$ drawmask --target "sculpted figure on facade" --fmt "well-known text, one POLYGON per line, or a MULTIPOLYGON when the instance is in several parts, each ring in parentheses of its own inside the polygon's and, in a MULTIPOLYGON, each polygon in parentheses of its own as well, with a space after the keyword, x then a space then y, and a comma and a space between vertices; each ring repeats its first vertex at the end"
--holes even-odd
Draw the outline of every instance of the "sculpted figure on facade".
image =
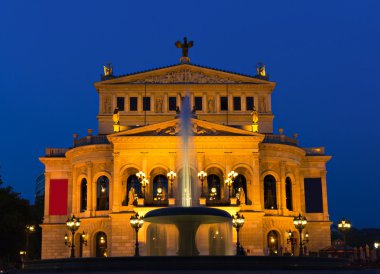
POLYGON ((132 186, 129 191, 128 196, 128 205, 133 205, 135 197, 135 190, 133 186, 132 186))
POLYGON ((163 98, 161 97, 157 97, 156 100, 156 113, 163 113, 163 98))
POLYGON ((211 97, 208 97, 208 113, 214 113, 215 111, 215 100, 213 96, 209 96, 211 97))

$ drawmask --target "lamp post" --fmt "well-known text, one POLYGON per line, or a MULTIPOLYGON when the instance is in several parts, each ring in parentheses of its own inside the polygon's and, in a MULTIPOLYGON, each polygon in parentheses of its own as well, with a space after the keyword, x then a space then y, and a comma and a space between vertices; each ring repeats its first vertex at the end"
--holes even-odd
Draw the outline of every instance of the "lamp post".
POLYGON ((235 229, 236 229, 237 233, 236 253, 237 257, 239 255, 242 255, 242 253, 240 249, 239 232, 240 228, 243 227, 245 220, 244 216, 239 214, 237 211, 236 214, 232 216, 232 224, 235 229))
POLYGON ((340 220, 338 224, 338 229, 343 233, 345 249, 346 249, 346 236, 347 232, 351 229, 351 225, 350 221, 349 221, 344 218, 340 220))
POLYGON ((140 216, 137 212, 136 214, 131 216, 130 219, 130 224, 133 229, 135 229, 136 234, 135 251, 135 256, 139 256, 139 248, 138 237, 138 233, 139 229, 143 226, 144 220, 143 221, 143 216, 140 216))
POLYGON ((205 179, 206 177, 207 179, 207 173, 202 170, 203 171, 198 172, 198 177, 201 182, 201 196, 202 198, 205 197, 203 185, 203 183, 205 179))
POLYGON ((34 225, 26 225, 25 227, 26 237, 26 241, 25 254, 24 254, 27 259, 29 256, 29 240, 30 234, 34 233, 36 230, 36 226, 34 225))
POLYGON ((295 236, 294 238, 294 233, 290 230, 289 229, 288 234, 287 243, 289 244, 290 242, 291 246, 291 252, 293 256, 295 251, 295 249, 294 251, 297 240, 295 236))
POLYGON ((238 175, 239 174, 234 171, 231 171, 228 175, 226 180, 225 181, 225 182, 229 189, 229 198, 231 198, 231 187, 233 184, 234 180, 238 175))
POLYGON ((172 199, 174 195, 173 190, 173 181, 174 181, 176 177, 176 173, 173 171, 169 171, 171 172, 167 173, 167 177, 170 182, 170 196, 172 199))
POLYGON ((374 242, 374 247, 376 250, 376 254, 377 262, 380 262, 380 258, 379 257, 380 255, 379 254, 380 242, 374 242))
POLYGON ((143 189, 143 197, 145 200, 145 188, 148 183, 148 179, 147 181, 146 176, 144 172, 143 171, 139 171, 136 175, 139 181, 142 185, 143 189))
POLYGON ((87 234, 83 231, 80 238, 80 257, 82 257, 83 253, 83 246, 87 246, 87 234))
POLYGON ((75 232, 78 230, 81 224, 80 219, 75 217, 73 214, 69 219, 68 217, 66 224, 71 233, 71 243, 67 234, 65 236, 65 245, 67 245, 70 249, 71 247, 71 253, 70 258, 75 258, 74 241, 75 232))
POLYGON ((296 218, 295 216, 293 222, 295 226, 295 227, 299 232, 300 237, 299 250, 299 256, 303 256, 303 246, 302 231, 306 226, 307 225, 307 221, 306 217, 305 217, 300 214, 296 218))

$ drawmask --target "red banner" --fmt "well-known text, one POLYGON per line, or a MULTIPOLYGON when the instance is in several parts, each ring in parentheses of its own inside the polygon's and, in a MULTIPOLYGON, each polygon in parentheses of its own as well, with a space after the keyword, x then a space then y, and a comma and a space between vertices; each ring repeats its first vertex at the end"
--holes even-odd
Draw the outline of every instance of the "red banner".
POLYGON ((49 215, 67 215, 67 211, 68 191, 68 179, 51 179, 50 182, 50 186, 49 207, 49 215))

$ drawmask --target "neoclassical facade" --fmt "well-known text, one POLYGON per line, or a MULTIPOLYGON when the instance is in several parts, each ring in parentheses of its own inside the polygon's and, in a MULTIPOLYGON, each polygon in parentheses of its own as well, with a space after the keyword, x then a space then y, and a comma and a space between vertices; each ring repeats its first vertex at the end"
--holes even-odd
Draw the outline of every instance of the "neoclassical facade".
MULTIPOLYGON (((141 215, 160 207, 179 206, 178 190, 182 172, 181 147, 181 124, 178 114, 181 110, 181 101, 188 92, 193 113, 192 120, 191 173, 194 196, 193 204, 222 209, 232 214, 239 212, 245 216, 245 224, 241 231, 241 242, 248 255, 298 253, 289 239, 288 231, 292 231, 297 240, 299 236, 293 225, 293 218, 300 213, 307 217, 308 223, 305 231, 309 236, 306 244, 308 252, 315 252, 330 245, 330 224, 327 199, 326 178, 326 163, 331 157, 325 155, 323 147, 311 148, 300 147, 296 135, 287 138, 281 129, 278 135, 273 133, 273 118, 271 99, 275 84, 264 75, 250 76, 196 65, 186 62, 175 65, 116 77, 108 69, 100 82, 94 84, 99 95, 98 134, 94 135, 90 129, 85 137, 74 136, 72 148, 46 148, 46 156, 39 158, 45 166, 45 202, 44 221, 42 225, 42 259, 69 257, 70 252, 63 239, 67 232, 66 220, 72 213, 81 219, 81 226, 75 237, 76 256, 90 257, 99 256, 133 256, 135 235, 129 223, 130 216, 137 212, 141 215), (238 173, 230 189, 224 183, 230 171, 238 173), (145 173, 148 183, 144 189, 135 174, 141 171, 145 173), (256 111, 258 115, 257 130, 252 127, 252 115, 256 111), (177 179, 168 182, 167 174, 171 171, 177 172, 177 179), (201 171, 207 172, 207 176, 202 183, 197 174, 201 171), (87 246, 80 241, 82 232, 86 235, 87 246)), ((176 226, 161 226, 145 223, 139 233, 140 255, 175 255, 178 247, 176 226)), ((231 254, 236 238, 236 233, 232 228, 211 225, 199 228, 197 235, 198 248, 201 255, 231 254)))

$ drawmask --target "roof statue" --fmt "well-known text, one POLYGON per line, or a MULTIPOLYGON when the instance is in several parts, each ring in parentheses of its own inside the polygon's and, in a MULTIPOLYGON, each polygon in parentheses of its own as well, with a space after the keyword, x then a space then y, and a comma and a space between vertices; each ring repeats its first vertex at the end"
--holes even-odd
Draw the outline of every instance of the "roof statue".
POLYGON ((269 78, 269 74, 268 76, 266 72, 266 67, 264 63, 260 62, 257 65, 256 69, 257 73, 257 77, 265 79, 268 79, 269 78))
POLYGON ((120 124, 119 119, 120 121, 120 116, 118 107, 117 106, 114 110, 113 114, 112 119, 114 123, 113 127, 114 129, 115 134, 116 132, 120 132, 120 124))
POLYGON ((105 74, 101 75, 101 79, 104 80, 114 78, 113 73, 113 68, 110 63, 108 64, 103 66, 103 69, 104 73, 105 74))
POLYGON ((187 37, 184 37, 184 42, 182 43, 179 41, 175 42, 175 46, 182 49, 182 57, 180 58, 180 62, 183 63, 188 63, 190 62, 190 58, 188 56, 188 49, 192 47, 193 47, 193 41, 187 42, 187 37))
POLYGON ((251 112, 252 118, 252 132, 258 133, 259 132, 258 123, 259 119, 258 114, 255 108, 256 107, 253 107, 253 111, 251 112))

